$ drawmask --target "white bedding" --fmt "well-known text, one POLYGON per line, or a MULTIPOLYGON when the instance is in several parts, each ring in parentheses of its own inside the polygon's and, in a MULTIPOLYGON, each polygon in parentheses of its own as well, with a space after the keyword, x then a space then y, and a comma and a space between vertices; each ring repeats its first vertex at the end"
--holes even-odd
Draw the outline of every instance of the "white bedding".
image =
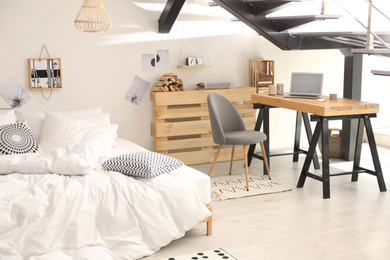
POLYGON ((105 154, 104 146, 99 141, 93 141, 91 142, 54 148, 53 148, 44 152, 8 155, 4 156, 0 156, 0 174, 18 173, 31 174, 38 174, 51 173, 67 175, 84 175, 92 173, 95 168, 99 166, 99 161, 105 154))
MULTIPOLYGON (((199 173, 185 165, 172 172, 149 179, 138 179, 126 176, 120 173, 106 171, 98 167, 84 175, 74 176, 44 173, 38 174, 15 173, 0 175, 0 259, 104 259, 136 259, 152 254, 175 239, 182 237, 186 231, 211 214, 203 204, 209 197, 200 198, 193 178, 199 173)), ((117 139, 118 147, 113 148, 111 156, 144 149, 124 139, 117 139)), ((86 163, 93 161, 88 153, 80 158, 86 163)))

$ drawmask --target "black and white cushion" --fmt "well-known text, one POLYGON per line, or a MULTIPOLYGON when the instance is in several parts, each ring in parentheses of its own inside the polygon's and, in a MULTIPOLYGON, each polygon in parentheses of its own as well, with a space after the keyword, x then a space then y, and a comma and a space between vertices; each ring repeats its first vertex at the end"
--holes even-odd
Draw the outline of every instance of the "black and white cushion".
POLYGON ((39 146, 37 141, 32 132, 25 123, 21 122, 0 126, 0 154, 5 155, 33 153, 37 152, 39 150, 39 146))
POLYGON ((169 156, 154 152, 146 151, 140 151, 121 155, 116 157, 111 158, 105 161, 102 165, 106 170, 114 171, 122 173, 131 176, 135 177, 148 178, 155 177, 162 174, 168 173, 182 166, 183 162, 169 156))

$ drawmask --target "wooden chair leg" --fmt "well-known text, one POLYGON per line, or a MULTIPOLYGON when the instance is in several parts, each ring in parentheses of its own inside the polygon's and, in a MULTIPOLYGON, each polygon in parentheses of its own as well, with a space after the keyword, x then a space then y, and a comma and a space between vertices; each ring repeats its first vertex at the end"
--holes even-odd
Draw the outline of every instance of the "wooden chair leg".
POLYGON ((244 159, 245 168, 246 182, 247 191, 249 191, 248 175, 248 166, 247 151, 248 145, 243 145, 244 159))
POLYGON ((265 151, 264 145, 263 142, 260 142, 261 150, 262 150, 262 154, 264 159, 264 163, 266 167, 267 173, 270 181, 271 179, 268 163, 267 158, 265 151))
POLYGON ((211 167, 208 175, 211 176, 211 174, 216 162, 222 147, 222 145, 219 145, 218 149, 214 158, 214 160, 211 167))
POLYGON ((231 160, 230 165, 229 175, 231 175, 233 163, 235 150, 235 145, 233 145, 232 148, 231 160))

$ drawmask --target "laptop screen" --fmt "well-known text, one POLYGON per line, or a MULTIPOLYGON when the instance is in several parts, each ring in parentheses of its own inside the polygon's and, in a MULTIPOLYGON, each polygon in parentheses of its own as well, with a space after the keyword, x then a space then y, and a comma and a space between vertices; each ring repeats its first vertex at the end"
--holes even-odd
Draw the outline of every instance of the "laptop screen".
POLYGON ((322 93, 323 77, 323 73, 292 73, 291 80, 291 88, 290 90, 291 94, 308 95, 321 95, 322 93))

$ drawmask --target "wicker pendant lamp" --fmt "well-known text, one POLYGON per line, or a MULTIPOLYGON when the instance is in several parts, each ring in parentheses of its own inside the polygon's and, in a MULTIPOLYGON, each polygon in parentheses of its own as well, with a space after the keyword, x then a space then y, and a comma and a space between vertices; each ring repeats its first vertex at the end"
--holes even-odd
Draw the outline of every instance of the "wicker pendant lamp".
POLYGON ((102 32, 107 31, 111 28, 112 22, 110 17, 102 4, 101 0, 85 0, 83 4, 74 21, 76 28, 82 31, 87 32, 102 32))

